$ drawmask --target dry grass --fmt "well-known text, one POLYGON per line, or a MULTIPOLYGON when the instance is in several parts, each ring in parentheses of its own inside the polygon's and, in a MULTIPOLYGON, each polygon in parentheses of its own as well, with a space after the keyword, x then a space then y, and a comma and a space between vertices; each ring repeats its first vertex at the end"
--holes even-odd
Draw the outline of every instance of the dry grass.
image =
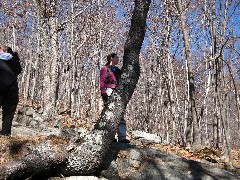
POLYGON ((69 139, 64 138, 55 136, 47 136, 49 137, 43 136, 37 136, 33 137, 25 136, 0 136, 0 145, 1 143, 0 152, 0 165, 4 163, 5 163, 19 159, 27 155, 31 149, 32 149, 41 142, 44 141, 50 141, 54 148, 54 151, 62 151, 63 146, 69 143, 69 139))

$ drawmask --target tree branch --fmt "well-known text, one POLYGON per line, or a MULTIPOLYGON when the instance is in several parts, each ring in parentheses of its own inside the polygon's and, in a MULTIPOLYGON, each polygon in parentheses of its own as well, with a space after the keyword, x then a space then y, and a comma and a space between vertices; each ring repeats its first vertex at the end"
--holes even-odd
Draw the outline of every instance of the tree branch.
POLYGON ((85 12, 85 10, 89 8, 91 5, 89 5, 86 7, 81 11, 73 16, 73 17, 66 21, 62 23, 58 26, 58 31, 65 29, 65 25, 69 23, 69 22, 73 22, 76 18, 84 12, 85 12))

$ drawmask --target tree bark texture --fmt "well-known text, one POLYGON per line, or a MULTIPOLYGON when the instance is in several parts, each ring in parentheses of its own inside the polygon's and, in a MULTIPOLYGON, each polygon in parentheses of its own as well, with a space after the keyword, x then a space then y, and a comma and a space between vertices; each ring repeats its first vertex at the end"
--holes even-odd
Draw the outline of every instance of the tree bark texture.
POLYGON ((32 149, 29 153, 29 154, 22 158, 18 160, 7 163, 0 166, 0 179, 26 179, 31 176, 42 172, 50 170, 53 167, 63 162, 65 159, 67 152, 64 148, 64 150, 59 146, 57 152, 56 150, 49 141, 45 141, 40 143, 37 147, 32 149))

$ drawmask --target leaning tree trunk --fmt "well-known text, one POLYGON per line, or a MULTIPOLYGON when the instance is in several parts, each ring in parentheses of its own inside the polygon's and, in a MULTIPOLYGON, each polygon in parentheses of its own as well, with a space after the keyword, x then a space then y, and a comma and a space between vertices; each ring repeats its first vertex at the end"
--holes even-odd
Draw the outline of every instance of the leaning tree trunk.
POLYGON ((99 120, 94 129, 91 135, 84 139, 87 140, 75 151, 67 158, 68 160, 65 167, 62 168, 62 174, 84 174, 94 172, 98 168, 109 148, 119 123, 125 112, 126 107, 133 93, 139 78, 140 74, 139 57, 142 44, 144 39, 146 28, 146 20, 151 0, 135 0, 135 7, 132 18, 128 37, 124 47, 123 66, 123 73, 120 80, 119 84, 114 92, 111 96, 108 103, 104 108, 101 113, 99 120))

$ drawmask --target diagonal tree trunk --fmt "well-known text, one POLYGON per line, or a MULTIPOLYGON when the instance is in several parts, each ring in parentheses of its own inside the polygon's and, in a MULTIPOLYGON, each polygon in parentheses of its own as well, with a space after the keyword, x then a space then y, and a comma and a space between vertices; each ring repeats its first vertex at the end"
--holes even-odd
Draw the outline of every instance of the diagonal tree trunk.
POLYGON ((62 168, 62 174, 76 174, 89 172, 90 173, 95 171, 99 166, 108 150, 118 126, 120 120, 124 115, 126 107, 133 93, 139 78, 140 74, 139 57, 142 44, 144 39, 146 28, 146 21, 147 15, 151 1, 149 0, 135 0, 135 6, 132 17, 131 24, 128 37, 124 47, 123 68, 122 67, 123 72, 119 84, 116 89, 111 96, 108 103, 104 108, 101 113, 101 115, 91 135, 85 138, 86 142, 69 156, 66 166, 62 168))

